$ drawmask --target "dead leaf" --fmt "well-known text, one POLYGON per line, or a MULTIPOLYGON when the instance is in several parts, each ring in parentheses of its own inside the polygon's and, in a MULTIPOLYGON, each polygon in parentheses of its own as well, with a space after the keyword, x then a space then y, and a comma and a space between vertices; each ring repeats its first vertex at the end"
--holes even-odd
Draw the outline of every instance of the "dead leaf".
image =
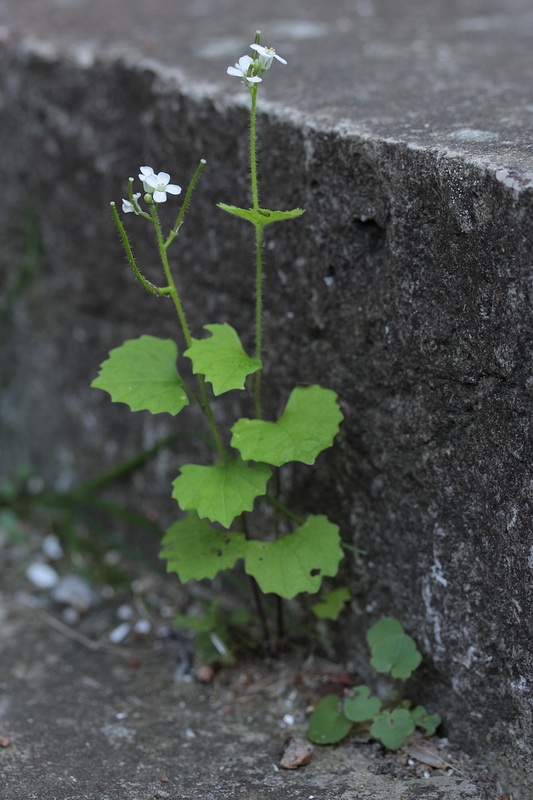
POLYGON ((430 750, 415 744, 407 746, 407 752, 411 757, 428 766, 437 768, 441 768, 447 765, 445 760, 430 750))

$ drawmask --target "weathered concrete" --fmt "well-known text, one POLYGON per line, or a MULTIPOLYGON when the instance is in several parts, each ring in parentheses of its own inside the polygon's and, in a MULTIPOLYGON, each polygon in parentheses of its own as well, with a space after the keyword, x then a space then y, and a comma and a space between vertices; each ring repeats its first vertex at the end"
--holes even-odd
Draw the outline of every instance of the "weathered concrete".
MULTIPOLYGON (((529 142, 532 16, 528 2, 471 2, 455 10, 449 2, 268 4, 268 13, 256 2, 192 3, 177 13, 175 4, 128 2, 125 13, 100 1, 50 4, 44 17, 38 0, 19 0, 0 7, 0 22, 8 26, 2 54, 1 166, 5 200, 0 214, 8 283, 21 263, 26 211, 36 209, 41 242, 38 276, 10 308, 1 343, 14 351, 2 361, 3 471, 26 459, 50 482, 64 487, 105 463, 116 460, 125 441, 129 449, 166 431, 164 422, 126 414, 86 387, 108 348, 143 331, 171 335, 174 323, 163 302, 141 294, 125 271, 105 206, 142 162, 166 168, 183 184, 202 155, 210 162, 180 245, 180 280, 194 286, 190 322, 231 320, 244 329, 251 283, 245 226, 212 211, 215 201, 246 202, 246 97, 224 68, 246 50, 251 31, 259 26, 291 64, 268 75, 261 101, 261 166, 265 206, 308 208, 305 218, 280 230, 269 252, 266 325, 280 347, 280 361, 270 365, 273 410, 295 381, 319 381, 340 393, 347 420, 336 450, 322 459, 318 473, 297 472, 318 510, 328 512, 367 553, 347 574, 356 594, 353 641, 381 613, 396 613, 424 645, 429 667, 419 696, 440 706, 453 736, 492 756, 517 797, 527 798, 533 787, 530 769, 533 736, 531 400, 533 159, 529 142)), ((175 465, 159 461, 162 496, 175 465)))

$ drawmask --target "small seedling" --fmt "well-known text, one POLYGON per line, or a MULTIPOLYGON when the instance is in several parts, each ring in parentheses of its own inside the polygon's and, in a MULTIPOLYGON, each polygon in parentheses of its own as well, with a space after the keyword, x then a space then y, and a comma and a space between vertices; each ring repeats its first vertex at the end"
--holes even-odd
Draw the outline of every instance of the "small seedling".
MULTIPOLYGON (((371 695, 371 689, 365 685, 355 686, 341 702, 336 695, 327 695, 317 705, 311 717, 307 736, 311 741, 321 744, 333 744, 340 741, 353 731, 366 730, 386 747, 393 750, 399 748, 418 726, 428 736, 433 735, 441 721, 439 713, 429 714, 421 704, 413 708, 410 701, 401 699, 401 692, 392 692, 390 702, 371 695)), ((371 664, 380 673, 389 674, 398 681, 408 679, 421 662, 422 658, 413 639, 406 634, 400 622, 396 618, 389 617, 381 620, 368 630, 366 638, 371 651, 371 664)))

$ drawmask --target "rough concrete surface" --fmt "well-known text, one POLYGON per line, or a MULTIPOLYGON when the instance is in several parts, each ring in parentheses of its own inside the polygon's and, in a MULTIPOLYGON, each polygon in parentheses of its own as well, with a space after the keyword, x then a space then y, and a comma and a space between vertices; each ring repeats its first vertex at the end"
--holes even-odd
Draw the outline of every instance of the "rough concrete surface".
MULTIPOLYGON (((209 163, 179 245, 180 282, 190 289, 190 324, 230 321, 243 331, 251 317, 250 243, 244 226, 213 211, 215 201, 246 203, 246 94, 224 69, 246 50, 256 26, 290 63, 269 73, 260 102, 260 168, 265 206, 307 208, 306 216, 273 235, 267 244, 266 331, 279 347, 280 359, 267 365, 273 386, 267 401, 274 416, 295 381, 320 382, 338 392, 347 418, 335 449, 323 457, 316 472, 294 470, 293 507, 328 514, 366 554, 345 567, 355 598, 349 632, 342 631, 341 650, 355 658, 365 628, 381 614, 395 613, 422 643, 427 668, 417 692, 441 710, 451 735, 494 760, 508 789, 524 800, 532 793, 533 691, 531 404, 533 162, 530 143, 533 16, 529 2, 375 2, 285 3, 229 2, 156 3, 7 1, 0 6, 3 29, 0 125, 2 284, 7 303, 2 306, 2 473, 28 461, 47 484, 63 489, 169 431, 166 421, 130 415, 87 387, 108 349, 142 332, 173 335, 174 323, 163 302, 143 295, 127 274, 105 205, 124 194, 125 179, 146 162, 185 182, 202 155, 209 163), (40 243, 36 277, 17 287, 26 247, 28 216, 36 220, 40 243)), ((158 503, 178 470, 178 456, 161 456, 151 477, 136 476, 136 493, 158 503)), ((141 261, 148 251, 136 219, 130 225, 141 261)))
MULTIPOLYGON (((396 753, 385 753, 377 743, 353 740, 336 747, 317 747, 309 764, 291 771, 280 769, 280 755, 287 736, 304 739, 307 726, 306 706, 318 698, 340 671, 334 664, 302 652, 268 662, 255 657, 220 671, 208 685, 192 680, 190 666, 191 649, 183 634, 165 638, 128 636, 120 645, 110 643, 107 633, 115 627, 122 595, 119 590, 111 600, 104 600, 93 582, 94 602, 75 626, 61 624, 61 606, 45 591, 35 589, 24 576, 25 567, 40 555, 19 544, 14 569, 0 569, 3 590, 0 594, 0 783, 2 800, 158 800, 216 800, 236 798, 294 800, 496 800, 499 792, 487 771, 444 742, 434 739, 413 741, 396 753), (437 758, 437 769, 416 757, 415 745, 437 758)), ((138 573, 150 610, 148 618, 156 628, 162 623, 153 589, 162 602, 177 582, 148 571, 138 573)), ((0 540, 0 554, 5 565, 11 565, 16 554, 0 540)))

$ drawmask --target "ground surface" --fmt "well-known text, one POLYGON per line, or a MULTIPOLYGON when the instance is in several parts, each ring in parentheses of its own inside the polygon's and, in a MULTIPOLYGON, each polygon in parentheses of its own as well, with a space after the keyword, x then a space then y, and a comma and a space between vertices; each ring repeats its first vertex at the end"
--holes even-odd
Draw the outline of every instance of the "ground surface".
MULTIPOLYGON (((303 652, 269 662, 256 658, 219 671, 207 685, 197 680, 185 637, 168 635, 168 603, 184 601, 175 581, 148 571, 136 578, 133 592, 124 586, 113 593, 94 586, 91 607, 74 621, 72 604, 54 602, 50 590, 36 588, 24 575, 29 564, 50 561, 38 548, 39 536, 33 542, 1 547, 0 637, 2 652, 0 671, 0 768, 4 800, 148 800, 155 797, 179 800, 219 800, 226 798, 297 800, 495 800, 501 796, 494 778, 443 739, 414 741, 400 751, 386 754, 378 743, 350 741, 336 747, 316 748, 311 763, 291 771, 278 768, 283 742, 289 736, 304 737, 307 724, 306 708, 323 694, 337 687, 344 668, 303 652), (142 618, 149 622, 151 632, 135 635, 132 630, 119 644, 110 642, 109 635, 127 614, 130 608, 130 625, 142 618)), ((64 556, 52 563, 60 575, 73 564, 64 556)))

